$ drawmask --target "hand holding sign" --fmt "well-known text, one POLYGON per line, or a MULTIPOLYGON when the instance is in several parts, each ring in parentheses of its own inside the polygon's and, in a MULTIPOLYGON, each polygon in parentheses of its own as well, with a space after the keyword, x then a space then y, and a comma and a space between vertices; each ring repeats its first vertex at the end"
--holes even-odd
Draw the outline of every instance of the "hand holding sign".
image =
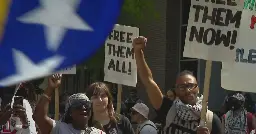
POLYGON ((59 87, 61 83, 62 74, 55 74, 51 76, 48 80, 48 88, 53 89, 55 89, 59 87))
POLYGON ((142 36, 140 36, 136 38, 133 40, 133 47, 135 52, 138 51, 139 51, 145 48, 146 46, 147 40, 148 39, 142 36))
POLYGON ((134 55, 134 51, 135 51, 132 45, 133 41, 133 39, 139 36, 139 29, 136 27, 125 26, 117 24, 116 24, 114 28, 110 34, 108 39, 106 40, 105 47, 105 59, 104 72, 105 76, 104 77, 104 81, 130 86, 136 87, 137 81, 137 68, 135 59, 134 55))
POLYGON ((206 127, 197 127, 197 134, 210 134, 210 132, 208 128, 206 127))

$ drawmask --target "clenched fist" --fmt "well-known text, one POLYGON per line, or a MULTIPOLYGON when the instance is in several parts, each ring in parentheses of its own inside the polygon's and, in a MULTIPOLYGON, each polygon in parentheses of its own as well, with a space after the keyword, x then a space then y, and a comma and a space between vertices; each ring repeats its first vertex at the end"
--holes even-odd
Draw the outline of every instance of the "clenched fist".
POLYGON ((62 74, 55 74, 51 76, 48 78, 48 88, 54 89, 59 87, 61 83, 62 74))
POLYGON ((138 51, 139 51, 145 48, 146 46, 147 40, 148 39, 142 36, 140 36, 136 38, 133 40, 133 47, 135 52, 138 51))

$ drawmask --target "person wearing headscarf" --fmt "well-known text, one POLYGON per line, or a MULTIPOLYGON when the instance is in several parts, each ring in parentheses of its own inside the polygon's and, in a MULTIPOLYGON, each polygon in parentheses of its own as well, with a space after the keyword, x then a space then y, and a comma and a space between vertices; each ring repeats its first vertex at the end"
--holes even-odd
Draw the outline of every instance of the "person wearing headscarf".
POLYGON ((225 134, 250 134, 250 133, 255 127, 255 117, 251 114, 253 113, 247 112, 247 111, 244 106, 245 102, 245 98, 243 94, 239 93, 234 93, 233 95, 229 97, 227 101, 231 108, 223 117, 223 125, 225 132, 225 134))
POLYGON ((56 121, 48 117, 47 112, 48 114, 49 104, 51 100, 51 97, 55 89, 59 87, 61 83, 61 75, 57 74, 54 75, 48 79, 48 87, 43 95, 40 99, 39 102, 36 107, 34 115, 34 118, 39 127, 39 128, 43 134, 50 134, 48 133, 55 134, 105 134, 104 132, 100 130, 93 127, 89 127, 88 125, 88 121, 90 117, 91 109, 91 103, 89 99, 85 94, 81 93, 74 94, 69 97, 65 106, 65 109, 64 116, 60 121, 56 121))

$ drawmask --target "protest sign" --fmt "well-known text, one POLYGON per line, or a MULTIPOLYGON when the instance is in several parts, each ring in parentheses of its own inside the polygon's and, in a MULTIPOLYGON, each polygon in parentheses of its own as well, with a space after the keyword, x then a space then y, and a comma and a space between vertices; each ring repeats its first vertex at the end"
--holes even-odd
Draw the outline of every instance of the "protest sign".
POLYGON ((105 73, 104 80, 109 82, 131 86, 136 87, 137 81, 137 68, 132 45, 132 42, 135 37, 139 36, 139 29, 135 27, 125 26, 119 25, 115 25, 115 26, 108 38, 105 44, 105 60, 104 71, 105 73))
POLYGON ((240 24, 243 6, 243 4, 238 0, 230 1, 232 0, 191 0, 190 14, 189 17, 187 29, 186 36, 184 51, 183 56, 186 57, 196 58, 214 61, 233 61, 233 57, 235 56, 235 49, 237 42, 237 37, 239 36, 238 31, 240 24))
POLYGON ((256 88, 255 90, 256 85, 255 78, 256 74, 255 70, 256 64, 256 48, 255 44, 256 30, 255 26, 256 20, 255 2, 250 0, 246 0, 245 3, 245 9, 243 10, 241 22, 240 31, 239 29, 240 34, 236 48, 236 55, 234 58, 235 63, 224 62, 222 63, 221 80, 221 86, 226 89, 229 90, 241 91, 252 92, 256 92, 256 88))

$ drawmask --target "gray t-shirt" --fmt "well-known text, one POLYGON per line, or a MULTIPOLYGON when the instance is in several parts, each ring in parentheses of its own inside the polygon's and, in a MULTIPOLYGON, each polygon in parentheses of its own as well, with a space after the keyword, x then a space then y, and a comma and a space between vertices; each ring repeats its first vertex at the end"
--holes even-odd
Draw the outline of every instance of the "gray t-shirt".
POLYGON ((53 122, 53 128, 51 132, 51 134, 107 134, 101 130, 97 129, 93 127, 88 127, 88 129, 86 130, 77 130, 73 128, 72 124, 68 124, 64 122, 52 120, 53 122))

